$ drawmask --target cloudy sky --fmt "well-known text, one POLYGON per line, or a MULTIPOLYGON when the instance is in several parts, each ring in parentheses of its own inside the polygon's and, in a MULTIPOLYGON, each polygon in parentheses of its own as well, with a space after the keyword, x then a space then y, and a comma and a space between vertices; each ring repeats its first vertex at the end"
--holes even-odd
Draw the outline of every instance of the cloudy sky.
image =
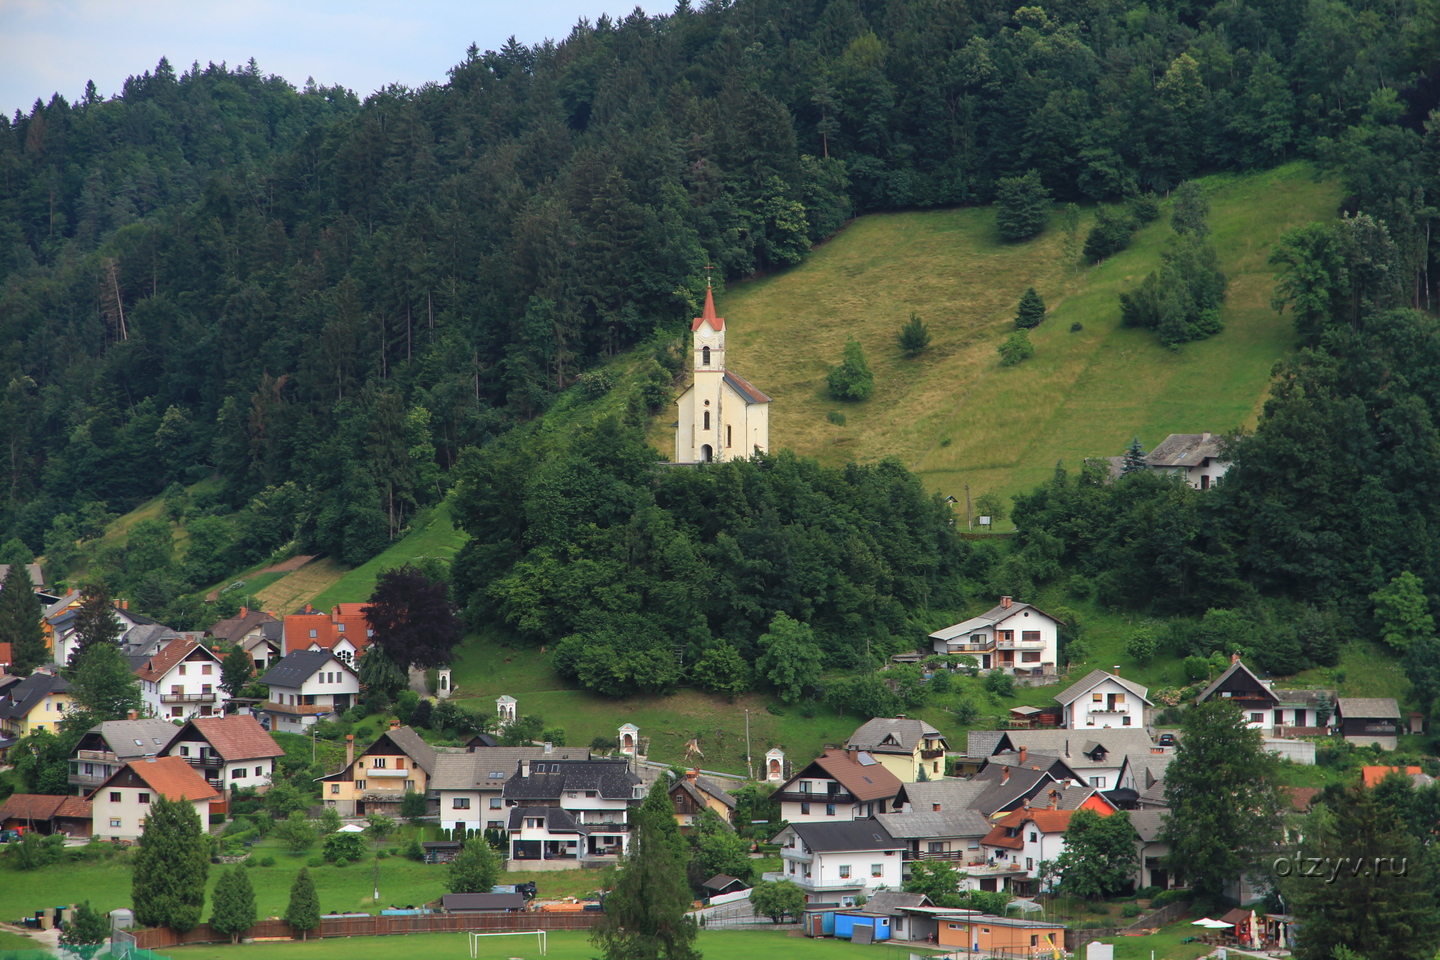
MULTIPOLYGON (((445 81, 447 69, 461 60, 471 41, 483 49, 498 49, 511 34, 525 44, 564 37, 581 17, 623 16, 635 8, 637 0, 359 0, 0 0, 0 108, 10 115, 58 92, 74 102, 92 78, 103 97, 118 93, 125 78, 152 68, 165 55, 179 73, 195 61, 240 64, 254 57, 263 73, 281 75, 299 87, 310 76, 323 85, 344 84, 363 97, 392 81, 415 87, 428 80, 445 81)), ((672 3, 641 2, 647 12, 670 11, 672 3)))

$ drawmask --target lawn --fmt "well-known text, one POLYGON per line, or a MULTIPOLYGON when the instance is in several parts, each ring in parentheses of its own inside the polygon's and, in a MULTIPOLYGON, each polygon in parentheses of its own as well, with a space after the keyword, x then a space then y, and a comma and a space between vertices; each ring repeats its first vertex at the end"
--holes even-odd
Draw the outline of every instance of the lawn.
MULTIPOLYGON (((1270 369, 1294 344, 1289 320, 1269 308, 1274 271, 1266 262, 1271 244, 1290 225, 1333 217, 1340 196, 1337 184, 1316 182, 1309 166, 1296 163, 1257 175, 1206 177, 1216 249, 1231 283, 1221 335, 1175 352, 1162 347, 1150 331, 1120 329, 1117 295, 1157 268, 1169 231, 1167 203, 1160 219, 1137 234, 1132 248, 1097 266, 1078 268, 1064 263, 1058 217, 1041 237, 1021 245, 998 242, 992 207, 870 215, 859 218, 794 269, 732 287, 717 299, 730 336, 729 362, 773 398, 771 443, 832 464, 894 456, 919 472, 932 489, 953 495, 1021 492, 1045 478, 1060 459, 1073 466, 1088 456, 1118 455, 1134 435, 1151 448, 1171 432, 1217 432, 1255 423, 1268 387, 1270 369), (825 394, 824 377, 850 335, 861 341, 875 376, 875 396, 862 404, 838 404, 825 394), (996 348, 1011 329, 1017 300, 1029 285, 1041 292, 1051 312, 1032 336, 1037 356, 1016 368, 999 369, 996 348), (914 310, 928 324, 934 338, 930 350, 915 361, 902 357, 894 334, 914 310), (825 415, 839 408, 848 422, 837 427, 825 415)), ((670 413, 658 417, 650 435, 660 450, 668 451, 670 413)), ((1094 219, 1089 208, 1081 235, 1094 219)))
POLYGON ((409 534, 375 557, 330 583, 309 600, 317 609, 328 609, 341 602, 361 602, 369 599, 380 573, 414 559, 430 557, 452 558, 466 537, 455 529, 451 521, 449 501, 442 503, 419 518, 409 534))
MULTIPOLYGON (((701 932, 697 943, 706 960, 748 960, 782 956, 790 960, 844 960, 850 958, 877 960, 907 960, 911 953, 933 955, 926 947, 907 944, 862 946, 839 940, 793 937, 784 931, 701 932)), ((469 960, 465 934, 427 934, 407 936, 401 944, 394 938, 384 937, 319 940, 307 943, 268 943, 248 945, 243 952, 247 960, 385 960, 398 955, 446 960, 469 960)), ((548 957, 557 960, 591 960, 597 952, 584 931, 559 931, 548 934, 548 957)), ((480 957, 484 960, 538 957, 535 935, 481 939, 480 957)), ((166 950, 176 960, 226 960, 235 956, 235 949, 227 945, 200 945, 166 950)))

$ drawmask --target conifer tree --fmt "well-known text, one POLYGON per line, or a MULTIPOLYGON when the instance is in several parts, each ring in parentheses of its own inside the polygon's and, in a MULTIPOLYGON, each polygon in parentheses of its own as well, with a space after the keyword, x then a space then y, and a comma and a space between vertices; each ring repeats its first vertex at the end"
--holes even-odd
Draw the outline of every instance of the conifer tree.
POLYGON ((192 803, 158 796, 151 805, 134 864, 132 880, 132 900, 136 922, 142 926, 164 926, 181 933, 191 930, 199 923, 203 907, 211 844, 192 803))
POLYGON ((1142 472, 1148 469, 1146 458, 1147 454, 1137 437, 1133 437, 1131 444, 1127 448, 1123 458, 1121 473, 1125 475, 1142 472))
POLYGON ((1022 296, 1019 302, 1015 323, 1018 328, 1029 329, 1036 327, 1043 321, 1046 308, 1043 299, 1033 287, 1029 287, 1022 296))
POLYGON ((70 657, 69 666, 73 671, 78 669, 89 650, 99 644, 117 644, 122 632, 121 625, 115 614, 113 602, 103 581, 96 580, 86 585, 82 590, 81 601, 76 609, 75 632, 78 641, 70 657))
POLYGON ((27 676, 48 658, 41 621, 43 610, 39 599, 34 592, 26 569, 22 564, 11 564, 0 590, 0 643, 9 642, 12 646, 12 672, 19 676, 27 676))
POLYGON ((309 931, 316 929, 320 926, 320 912, 319 899, 313 880, 306 869, 302 868, 292 885, 285 917, 291 928, 302 932, 302 940, 307 939, 309 931))
POLYGON ((698 929, 688 913, 691 903, 687 880, 683 837, 678 848, 673 841, 679 836, 666 789, 666 779, 658 779, 637 815, 629 852, 590 941, 601 948, 604 960, 699 960, 701 955, 694 945, 698 929))
POLYGON ((238 943, 241 936, 253 926, 257 918, 257 912, 254 892, 250 882, 248 870, 240 864, 236 864, 220 878, 215 889, 210 926, 217 931, 230 936, 232 943, 238 943))
POLYGON ((921 319, 918 313, 912 311, 909 322, 902 327, 897 335, 897 341, 903 353, 908 357, 915 357, 927 350, 932 338, 927 326, 921 319))
POLYGON ((230 697, 237 697, 254 676, 254 662, 248 652, 240 646, 237 646, 224 657, 220 685, 230 697))
POLYGON ((851 336, 846 343, 842 362, 839 366, 832 368, 827 377, 827 385, 830 393, 835 399, 860 401, 869 399, 873 395, 874 389, 873 373, 869 369, 860 343, 851 336))

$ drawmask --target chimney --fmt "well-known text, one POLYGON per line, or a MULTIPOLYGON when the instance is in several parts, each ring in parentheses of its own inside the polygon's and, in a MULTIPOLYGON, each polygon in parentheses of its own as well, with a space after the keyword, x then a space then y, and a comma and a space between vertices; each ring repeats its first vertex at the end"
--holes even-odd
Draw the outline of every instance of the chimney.
POLYGON ((122 610, 128 611, 128 599, 126 599, 121 601, 121 606, 122 610))
POLYGON ((137 719, 138 715, 136 710, 129 710, 127 714, 127 720, 133 721, 137 719))
POLYGON ((248 614, 248 606, 242 605, 239 611, 239 618, 244 619, 248 614))
POLYGON ((355 742, 355 738, 353 734, 346 735, 346 764, 347 768, 353 766, 354 760, 355 742))
POLYGON ((1059 791, 1051 789, 1050 794, 1050 798, 1049 809, 1057 809, 1060 797, 1059 791))
POLYGON ((1067 759, 1071 757, 1070 748, 1070 742, 1068 738, 1065 741, 1065 751, 1064 755, 1067 759))
POLYGON ((895 718, 896 719, 902 720, 906 719, 906 715, 904 714, 897 714, 895 718))
POLYGON ((544 754, 548 756, 553 752, 553 741, 547 741, 543 743, 544 750, 544 754))
POLYGON ((698 777, 700 771, 698 767, 694 767, 686 772, 686 779, 692 783, 695 782, 698 777))
POLYGON ((1023 745, 1019 747, 1019 761, 1022 765, 1026 762, 1027 756, 1027 747, 1023 745))
POLYGON ((1238 663, 1240 659, 1238 653, 1232 653, 1230 662, 1233 664, 1238 663))
POLYGON ((1002 609, 1009 609, 1013 603, 1012 597, 1008 596, 1002 596, 1001 599, 1000 605, 1002 609))
POLYGON ((530 776, 530 762, 527 758, 520 761, 520 775, 527 778, 530 776))
POLYGON ((400 728, 401 724, 398 718, 392 718, 390 722, 389 729, 392 730, 396 730, 400 728))
POLYGON ((932 803, 932 812, 941 812, 941 803, 932 803))
POLYGON ((1001 784, 1007 783, 1010 776, 1010 768, 1007 766, 1002 768, 1001 784))
POLYGON ((308 602, 305 606, 304 611, 307 615, 313 612, 313 606, 308 602))
POLYGON ((1119 677, 1121 673, 1120 665, 1114 665, 1113 671, 1115 676, 1119 677))

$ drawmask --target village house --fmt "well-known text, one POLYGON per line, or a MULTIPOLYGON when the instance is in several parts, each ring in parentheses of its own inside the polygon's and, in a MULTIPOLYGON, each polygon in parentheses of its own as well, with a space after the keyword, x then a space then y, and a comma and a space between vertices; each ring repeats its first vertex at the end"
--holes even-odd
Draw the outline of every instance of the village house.
POLYGON ((934 653, 941 655, 967 655, 975 658, 982 670, 1000 669, 1018 676, 1048 676, 1055 672, 1058 654, 1060 621, 1027 603, 1016 603, 1010 596, 1002 596, 999 604, 981 615, 929 634, 934 653))
POLYGON ((137 719, 132 710, 130 719, 102 722, 85 733, 78 743, 73 757, 69 762, 69 782, 81 796, 86 796, 126 763, 161 754, 176 732, 175 724, 163 719, 137 719))
POLYGON ((434 773, 429 782, 429 794, 438 801, 438 821, 443 826, 456 829, 505 831, 509 817, 503 801, 504 784, 517 771, 522 760, 537 762, 552 758, 558 760, 590 760, 590 749, 547 746, 503 747, 493 745, 493 738, 485 737, 492 745, 469 746, 463 751, 436 750, 434 773))
MULTIPOLYGON (((999 820, 982 842, 982 848, 991 862, 1024 871, 1023 875, 1010 879, 1010 888, 1022 896, 1038 892, 1040 863, 1054 862, 1065 849, 1064 835, 1074 811, 1052 808, 1019 808, 999 820)), ((1084 807, 1108 814, 1111 810, 1097 805, 1084 807)), ((998 889, 993 886, 986 886, 983 878, 981 889, 998 889)))
POLYGON ((901 715, 894 718, 874 718, 857 729, 846 742, 846 749, 864 751, 876 759, 902 782, 912 784, 923 777, 929 780, 943 779, 945 774, 945 755, 948 745, 938 730, 928 723, 901 715))
POLYGON ((43 670, 38 670, 30 676, 10 686, 0 697, 0 758, 18 740, 38 731, 56 732, 72 704, 69 682, 59 675, 43 670))
POLYGON ((152 716, 170 719, 183 719, 223 714, 228 697, 220 686, 223 663, 218 656, 193 638, 174 641, 143 661, 133 672, 140 682, 142 702, 145 712, 152 716))
POLYGON ((985 857, 980 844, 992 829, 989 821, 974 809, 944 809, 881 814, 876 818, 893 838, 906 844, 901 866, 907 879, 912 862, 937 861, 949 862, 956 870, 963 872, 969 867, 984 864, 985 857))
POLYGON ((903 783, 874 757, 864 751, 829 749, 782 784, 772 796, 780 802, 782 818, 790 823, 803 822, 848 820, 871 817, 893 809, 891 805, 903 783))
POLYGON ((1361 746, 1375 745, 1387 750, 1396 749, 1400 732, 1400 712, 1395 698, 1342 698, 1335 700, 1335 718, 1341 735, 1346 741, 1361 746))
POLYGON ((967 950, 978 956, 1017 956, 1041 958, 1063 954, 1065 926, 1057 922, 957 911, 939 918, 937 942, 941 945, 967 950))
POLYGON ((1249 727, 1262 730, 1266 736, 1311 735, 1324 733, 1330 720, 1329 711, 1333 698, 1328 690, 1275 690, 1271 681, 1260 680, 1237 656, 1232 656, 1231 665, 1196 697, 1196 704, 1221 699, 1234 703, 1246 717, 1249 727))
POLYGON ((222 798, 187 761, 179 757, 153 757, 127 763, 101 785, 91 797, 93 820, 93 835, 110 840, 137 840, 141 835, 153 801, 160 797, 191 802, 202 824, 209 824, 210 803, 222 798))
POLYGON ((1162 838, 1165 818, 1170 814, 1167 809, 1135 810, 1128 815, 1137 836, 1136 845, 1137 858, 1136 869, 1136 888, 1155 887, 1170 889, 1173 875, 1165 864, 1170 852, 1169 845, 1162 838))
POLYGON ((62 834, 71 837, 86 837, 92 833, 92 803, 88 800, 74 795, 46 795, 14 793, 0 805, 0 830, 32 831, 42 835, 62 834))
POLYGON ((1224 457, 1221 447, 1226 438, 1208 433, 1195 434, 1171 434, 1146 456, 1146 463, 1152 471, 1179 477, 1195 489, 1206 490, 1223 477, 1231 465, 1224 457))
POLYGON ((736 802, 731 795, 711 779, 701 776, 698 767, 687 771, 685 776, 679 778, 669 787, 668 795, 674 807, 676 821, 682 833, 690 833, 704 810, 711 810, 726 824, 732 823, 736 802))
POLYGON ((1148 697, 1148 687, 1120 677, 1118 665, 1113 674, 1097 669, 1055 697, 1061 708, 1060 726, 1069 729, 1131 727, 1143 729, 1148 726, 1152 704, 1148 697))
POLYGON ((232 789, 252 788, 262 792, 271 787, 276 757, 284 756, 284 751, 254 717, 247 715, 192 718, 174 732, 162 754, 168 756, 180 756, 201 774, 212 788, 223 794, 232 789))
POLYGON ((1163 783, 1165 772, 1174 757, 1174 753, 1168 749, 1156 748, 1162 752, 1146 755, 1127 755, 1118 779, 1118 787, 1107 795, 1124 809, 1135 809, 1141 805, 1142 798, 1153 795, 1158 788, 1163 798, 1163 783))
POLYGON ((358 675, 355 670, 328 650, 303 650, 289 654, 258 679, 269 687, 269 698, 260 708, 269 721, 269 729, 280 732, 303 733, 304 729, 323 717, 342 713, 354 704, 360 692, 358 675))
MULTIPOLYGON (((148 656, 159 651, 169 642, 183 635, 148 617, 129 610, 129 600, 118 599, 113 602, 115 619, 118 625, 122 653, 127 655, 148 656)), ((81 595, 75 592, 50 607, 42 624, 53 662, 61 666, 67 665, 79 640, 75 631, 77 612, 81 595)))
MULTIPOLYGON (((436 768, 437 752, 412 728, 392 720, 392 726, 355 757, 353 735, 347 735, 347 763, 341 770, 320 778, 322 800, 326 806, 335 807, 342 817, 362 817, 377 813, 393 817, 398 816, 406 793, 428 794, 431 778, 436 768)), ((334 664, 344 665, 327 652, 323 654, 334 664)), ((311 656, 317 655, 307 652, 286 657, 311 656)))
POLYGON ((299 651, 330 651, 339 659, 354 667, 374 633, 361 610, 368 604, 361 603, 337 604, 329 613, 316 610, 308 603, 302 611, 285 617, 283 626, 284 648, 286 655, 299 651))
POLYGON ((817 823, 790 823, 771 841, 781 847, 782 871, 764 876, 768 880, 791 880, 804 890, 807 903, 813 900, 839 902, 842 908, 854 906, 857 896, 870 896, 880 889, 898 889, 903 885, 902 866, 906 843, 891 836, 877 818, 843 822, 817 823))
POLYGON ((569 869, 587 864, 612 862, 629 851, 630 810, 646 798, 642 780, 630 769, 630 760, 623 759, 520 761, 518 771, 507 780, 502 795, 508 810, 509 845, 507 869, 536 870, 569 869))
POLYGON ((252 656, 257 676, 283 657, 283 622, 268 612, 242 606, 236 617, 219 620, 205 633, 206 637, 218 643, 241 647, 252 656))
POLYGON ((1007 731, 1006 737, 1016 750, 1023 746, 1036 761, 1043 755, 1058 757, 1079 776, 1081 784, 1108 791, 1118 786, 1119 775, 1127 755, 1149 755, 1156 746, 1143 728, 1100 728, 1085 727, 1077 730, 1059 729, 1007 731))

